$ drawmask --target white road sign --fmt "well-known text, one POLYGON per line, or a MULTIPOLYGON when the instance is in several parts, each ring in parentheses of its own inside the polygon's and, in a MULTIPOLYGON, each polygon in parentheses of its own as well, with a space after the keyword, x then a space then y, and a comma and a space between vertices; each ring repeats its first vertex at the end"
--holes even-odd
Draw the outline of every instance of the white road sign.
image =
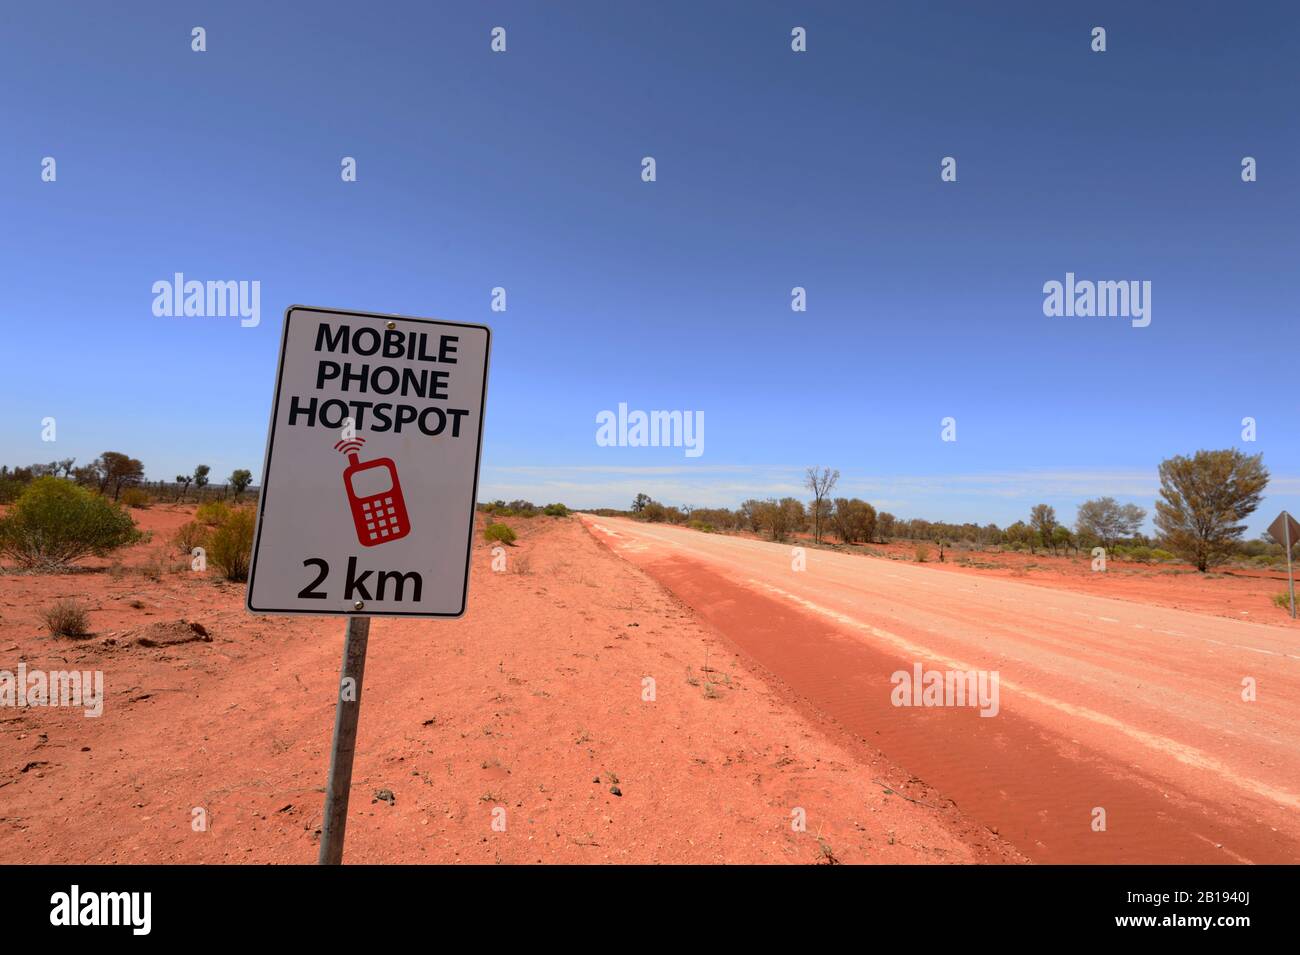
POLYGON ((459 616, 465 611, 491 332, 486 326, 297 306, 286 311, 277 381, 265 456, 247 599, 248 609, 254 613, 430 617, 459 616))

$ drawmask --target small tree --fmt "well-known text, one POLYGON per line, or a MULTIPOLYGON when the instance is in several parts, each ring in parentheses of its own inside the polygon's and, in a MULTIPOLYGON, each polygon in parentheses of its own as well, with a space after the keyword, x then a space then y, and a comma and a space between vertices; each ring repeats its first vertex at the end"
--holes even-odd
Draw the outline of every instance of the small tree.
POLYGON ((1103 497, 1085 502, 1079 506, 1075 525, 1080 537, 1099 541, 1108 550, 1112 550, 1120 539, 1130 538, 1137 534, 1146 516, 1146 510, 1134 504, 1120 505, 1113 497, 1103 497))
POLYGON ((190 485, 194 480, 194 476, 182 475, 176 475, 176 482, 180 487, 180 493, 177 499, 183 501, 190 485))
POLYGON ((635 513, 640 513, 644 511, 647 506, 651 503, 651 498, 644 493, 638 493, 632 503, 631 509, 635 513))
POLYGON ((870 542, 875 534, 877 515, 871 504, 856 498, 852 499, 837 498, 834 503, 832 522, 836 533, 845 544, 852 544, 858 542, 870 542))
POLYGON ((780 522, 785 534, 801 532, 806 528, 808 521, 808 515, 802 502, 793 497, 785 497, 778 502, 777 507, 780 517, 780 522))
POLYGON ((1018 550, 1027 545, 1032 554, 1034 550, 1034 543, 1035 531, 1022 521, 1018 521, 1006 528, 1005 535, 1008 544, 1014 549, 1018 550))
POLYGON ((1032 508, 1030 522, 1044 547, 1051 547, 1055 553, 1055 544, 1053 540, 1053 533, 1057 523, 1054 508, 1046 504, 1037 504, 1032 508))
POLYGON ((1249 456, 1235 449, 1199 451, 1192 457, 1177 456, 1164 460, 1159 467, 1161 500, 1156 501, 1155 524, 1165 548, 1194 563, 1199 571, 1204 572, 1230 555, 1246 529, 1242 521, 1257 508, 1269 477, 1260 455, 1249 456))
POLYGON ((118 499, 123 488, 138 485, 144 478, 144 466, 140 461, 120 452, 106 451, 91 464, 90 468, 97 481, 100 493, 106 495, 111 491, 114 502, 118 499))
POLYGON ((202 496, 203 489, 209 484, 210 466, 205 464, 201 464, 195 467, 193 475, 193 479, 196 492, 202 496))
POLYGON ((823 521, 829 514, 829 510, 825 506, 829 495, 839 479, 839 471, 827 468, 809 467, 806 471, 804 484, 813 495, 812 512, 814 527, 814 541, 821 543, 823 521))
POLYGON ((233 492, 233 498, 237 501, 240 496, 247 488, 251 484, 252 478, 251 472, 246 469, 237 469, 233 471, 228 480, 233 492))

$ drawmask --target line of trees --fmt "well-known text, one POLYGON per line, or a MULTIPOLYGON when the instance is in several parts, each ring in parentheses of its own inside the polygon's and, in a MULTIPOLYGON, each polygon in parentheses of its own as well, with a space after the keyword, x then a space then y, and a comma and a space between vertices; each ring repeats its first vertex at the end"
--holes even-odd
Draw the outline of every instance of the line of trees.
MULTIPOLYGON (((702 530, 750 531, 780 542, 810 530, 815 542, 822 542, 828 530, 843 544, 886 542, 897 539, 932 541, 942 547, 963 541, 981 547, 1004 546, 1058 554, 1101 546, 1112 552, 1120 547, 1149 548, 1153 541, 1140 532, 1148 512, 1140 506, 1105 496, 1080 503, 1073 528, 1058 521, 1054 508, 1046 503, 1034 505, 1028 517, 1003 529, 994 524, 932 522, 919 519, 901 520, 857 498, 831 497, 840 475, 838 470, 812 466, 806 470, 804 484, 812 498, 806 503, 794 497, 745 500, 736 509, 672 507, 639 493, 630 508, 632 515, 644 520, 690 525, 702 530)), ((1270 537, 1253 543, 1244 540, 1245 520, 1259 505, 1269 477, 1260 455, 1249 456, 1233 448, 1172 457, 1159 465, 1160 491, 1155 506, 1156 545, 1194 564, 1202 572, 1233 557, 1257 556, 1270 537)))
MULTIPOLYGON (((144 463, 126 453, 107 450, 87 465, 77 466, 73 457, 45 463, 19 467, 0 466, 0 503, 12 502, 33 480, 48 476, 67 480, 117 502, 138 503, 150 501, 184 501, 192 485, 202 500, 216 492, 216 487, 210 489, 210 466, 199 464, 190 475, 177 475, 174 483, 146 481, 144 463)), ((220 488, 220 497, 224 499, 228 491, 235 502, 252 486, 252 472, 247 469, 235 469, 220 488)))

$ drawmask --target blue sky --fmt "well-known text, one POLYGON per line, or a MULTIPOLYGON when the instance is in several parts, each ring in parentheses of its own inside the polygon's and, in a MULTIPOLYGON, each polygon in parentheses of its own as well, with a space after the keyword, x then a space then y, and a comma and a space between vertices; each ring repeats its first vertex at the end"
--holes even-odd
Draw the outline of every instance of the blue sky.
POLYGON ((1107 493, 1151 507, 1161 457, 1230 445, 1261 452, 1275 479, 1251 529, 1260 530, 1281 506, 1300 511, 1300 435, 1294 403, 1300 72, 1300 11, 1287 3, 1000 3, 326 4, 83 3, 7 5, 0 14, 0 180, 0 261, 5 262, 2 460, 12 464, 124 449, 163 479, 206 461, 217 474, 261 466, 283 308, 298 303, 487 322, 495 331, 480 495, 624 507, 639 489, 674 504, 712 505, 796 491, 804 465, 838 466, 842 487, 903 516, 1010 523, 1043 499, 1068 521, 1082 498, 1107 493), (155 318, 151 284, 178 271, 190 278, 261 281, 261 325, 243 329, 236 318, 155 318), (1043 283, 1070 272, 1095 280, 1150 280, 1153 322, 1043 316, 1043 283), (597 447, 595 415, 618 406, 704 411, 705 450, 597 447), (790 52, 791 27, 807 27, 808 53, 790 52), (958 182, 940 182, 941 157, 957 158, 958 182), (1259 182, 1241 182, 1241 157, 1257 158, 1259 182), (357 158, 358 182, 340 181, 341 157, 357 158), (488 49, 492 27, 507 28, 507 53, 488 49), (1107 53, 1089 50, 1091 28, 1107 28, 1107 53), (492 287, 507 288, 508 311, 489 310, 492 287), (790 311, 794 285, 807 288, 808 312, 790 311), (193 26, 206 27, 208 52, 190 51, 193 26), (1242 417, 1258 419, 1258 441, 1241 442, 1242 417), (58 182, 41 182, 42 157, 56 157, 58 182), (43 417, 57 418, 58 442, 41 442, 43 417), (957 442, 939 440, 944 416, 957 419, 957 442), (645 155, 656 157, 658 181, 640 181, 645 155))

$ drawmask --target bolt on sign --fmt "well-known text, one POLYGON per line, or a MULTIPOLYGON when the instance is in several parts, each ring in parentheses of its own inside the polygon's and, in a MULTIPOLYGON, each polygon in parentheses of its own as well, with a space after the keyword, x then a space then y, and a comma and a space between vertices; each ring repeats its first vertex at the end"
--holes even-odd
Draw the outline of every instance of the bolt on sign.
POLYGON ((246 602, 252 613, 336 615, 454 617, 465 611, 491 332, 483 325, 295 306, 286 311, 246 602))

